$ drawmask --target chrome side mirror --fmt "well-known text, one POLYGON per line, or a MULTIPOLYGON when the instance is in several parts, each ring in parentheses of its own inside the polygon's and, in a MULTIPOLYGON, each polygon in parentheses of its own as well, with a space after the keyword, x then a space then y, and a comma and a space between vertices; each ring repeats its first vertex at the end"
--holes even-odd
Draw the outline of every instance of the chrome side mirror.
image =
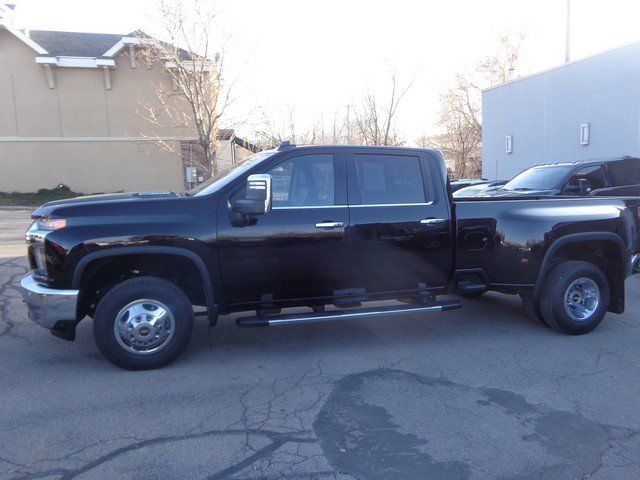
POLYGON ((271 210, 272 200, 272 177, 268 174, 254 174, 247 177, 246 194, 244 199, 239 199, 235 200, 232 206, 233 211, 247 216, 256 215, 263 215, 267 213, 271 210))

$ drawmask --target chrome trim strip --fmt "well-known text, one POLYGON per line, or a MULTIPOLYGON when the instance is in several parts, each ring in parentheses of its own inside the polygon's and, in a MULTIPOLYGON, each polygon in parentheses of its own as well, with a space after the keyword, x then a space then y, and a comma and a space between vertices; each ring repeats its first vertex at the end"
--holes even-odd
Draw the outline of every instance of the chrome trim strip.
POLYGON ((40 230, 36 228, 36 223, 34 222, 30 228, 29 228, 25 234, 25 240, 27 243, 31 243, 35 241, 43 242, 46 236, 54 230, 40 230))
POLYGON ((272 210, 301 209, 314 209, 337 208, 346 208, 351 207, 355 208, 366 207, 385 207, 408 206, 426 206, 433 205, 433 200, 425 203, 405 203, 383 204, 365 204, 343 205, 310 206, 301 206, 279 207, 272 207, 272 210))
POLYGON ((65 320, 75 320, 76 315, 77 299, 80 290, 67 290, 48 288, 36 282, 31 274, 29 274, 21 280, 21 292, 28 308, 29 318, 39 325, 49 329, 53 328, 58 321, 65 320))
POLYGON ((382 204, 360 204, 350 205, 350 207, 358 208, 363 207, 384 207, 407 206, 428 206, 433 204, 433 200, 428 202, 418 203, 404 203, 382 204))
POLYGON ((278 210, 309 209, 317 209, 338 208, 348 208, 348 206, 346 205, 328 205, 324 206, 300 206, 278 207, 272 207, 272 210, 278 210))
POLYGON ((306 323, 317 321, 324 321, 338 319, 379 316, 402 313, 414 313, 429 311, 439 311, 443 310, 443 305, 434 305, 407 309, 406 307, 392 310, 343 313, 345 312, 334 315, 329 315, 302 317, 286 319, 280 319, 268 320, 268 326, 274 326, 287 324, 306 323))

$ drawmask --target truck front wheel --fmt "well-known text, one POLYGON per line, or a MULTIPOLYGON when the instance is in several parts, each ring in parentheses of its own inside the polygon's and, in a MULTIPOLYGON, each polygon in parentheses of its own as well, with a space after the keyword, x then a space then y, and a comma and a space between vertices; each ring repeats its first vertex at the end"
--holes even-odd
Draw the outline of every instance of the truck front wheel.
POLYGON ((190 301, 181 289, 169 281, 155 277, 137 277, 125 281, 115 286, 101 299, 96 310, 93 323, 95 340, 100 350, 106 358, 119 367, 132 370, 152 369, 161 367, 170 363, 181 355, 190 342, 193 328, 193 311, 190 301))
POLYGON ((599 268, 592 264, 579 261, 566 261, 554 267, 547 276, 542 292, 540 302, 540 310, 546 322, 550 327, 567 334, 576 335, 584 334, 593 330, 601 323, 608 309, 610 297, 610 291, 606 276, 599 268))

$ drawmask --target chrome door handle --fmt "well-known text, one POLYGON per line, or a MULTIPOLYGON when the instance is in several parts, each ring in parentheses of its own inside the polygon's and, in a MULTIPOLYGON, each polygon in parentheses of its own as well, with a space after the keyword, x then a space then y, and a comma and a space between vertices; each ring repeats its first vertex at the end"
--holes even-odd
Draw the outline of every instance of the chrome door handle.
POLYGON ((342 227, 344 226, 343 222, 319 222, 321 223, 316 223, 315 226, 316 228, 329 229, 337 228, 342 227))
POLYGON ((430 225, 435 225, 442 224, 446 222, 446 220, 441 218, 426 218, 426 219, 419 220, 421 224, 430 225))

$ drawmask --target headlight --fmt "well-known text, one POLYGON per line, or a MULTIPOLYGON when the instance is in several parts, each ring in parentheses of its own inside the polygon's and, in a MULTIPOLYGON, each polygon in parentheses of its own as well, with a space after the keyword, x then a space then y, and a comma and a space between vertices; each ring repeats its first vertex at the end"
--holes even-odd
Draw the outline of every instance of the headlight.
POLYGON ((43 231, 50 231, 60 229, 66 227, 66 219, 41 218, 35 221, 36 229, 43 231))

